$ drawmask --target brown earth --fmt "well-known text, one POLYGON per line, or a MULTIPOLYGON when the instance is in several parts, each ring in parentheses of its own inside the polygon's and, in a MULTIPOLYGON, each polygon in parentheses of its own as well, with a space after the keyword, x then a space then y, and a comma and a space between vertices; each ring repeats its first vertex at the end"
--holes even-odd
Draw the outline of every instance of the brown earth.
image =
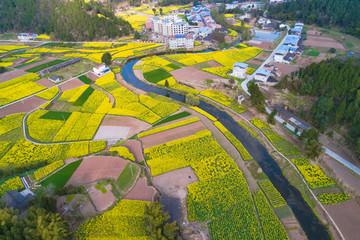
POLYGON ((222 65, 216 61, 215 60, 212 60, 207 62, 211 67, 222 67, 222 65))
POLYGON ((141 142, 136 140, 129 140, 127 141, 120 146, 122 146, 127 147, 132 154, 134 155, 136 162, 140 163, 141 162, 145 160, 143 154, 141 146, 141 142))
POLYGON ((147 148, 165 143, 171 141, 178 139, 187 137, 194 134, 199 131, 207 129, 204 126, 201 121, 194 123, 179 127, 165 131, 154 134, 141 138, 141 142, 143 143, 143 148, 147 148))
POLYGON ((76 186, 87 185, 85 184, 93 183, 99 180, 109 178, 117 179, 129 161, 118 157, 102 156, 94 156, 88 157, 83 159, 83 160, 79 166, 66 184, 65 186, 71 185, 76 186))
POLYGON ((342 233, 346 239, 351 240, 355 240, 359 239, 360 233, 360 229, 359 225, 360 221, 360 207, 358 203, 357 204, 355 198, 337 205, 326 205, 325 208, 330 214, 333 218, 342 233))
POLYGON ((271 47, 273 43, 269 42, 260 41, 256 40, 257 41, 260 43, 251 42, 253 41, 247 42, 245 42, 245 43, 255 47, 257 47, 265 50, 269 50, 271 47))
POLYGON ((34 96, 31 97, 17 103, 15 103, 7 107, 0 109, 0 117, 3 117, 11 114, 20 113, 25 113, 29 112, 46 103, 48 101, 47 100, 34 96))
POLYGON ((219 76, 202 71, 192 66, 188 66, 190 67, 185 67, 180 69, 174 70, 170 72, 174 77, 178 81, 187 83, 199 80, 214 79, 222 79, 219 76))
POLYGON ((47 88, 50 88, 56 85, 47 79, 43 78, 42 78, 39 80, 35 81, 35 83, 36 83, 43 86, 47 88))
POLYGON ((101 190, 97 190, 94 186, 91 186, 89 191, 88 193, 91 200, 97 211, 103 211, 107 209, 111 206, 112 206, 115 201, 116 201, 116 197, 114 195, 111 191, 111 186, 110 184, 105 187, 105 188, 107 191, 106 193, 102 193, 101 190))
POLYGON ((124 198, 125 199, 135 200, 150 201, 152 202, 154 198, 156 191, 154 187, 150 186, 147 185, 147 181, 146 178, 139 178, 133 188, 128 192, 124 198))
POLYGON ((256 57, 256 58, 264 60, 266 60, 270 54, 270 52, 262 51, 264 52, 259 53, 256 57))
POLYGON ((5 82, 12 79, 28 74, 28 72, 23 71, 25 70, 20 69, 16 69, 14 70, 13 70, 9 72, 2 73, 0 79, 0 83, 5 82))
POLYGON ((263 64, 262 63, 262 62, 252 59, 249 60, 245 62, 247 63, 251 63, 259 65, 263 64))
POLYGON ((328 49, 332 48, 345 50, 344 46, 342 44, 331 38, 325 37, 318 35, 314 35, 308 34, 307 38, 308 39, 304 41, 304 45, 307 46, 315 48, 328 49))
POLYGON ((148 129, 152 126, 151 125, 135 118, 124 116, 120 116, 106 115, 103 120, 100 126, 120 126, 129 127, 131 128, 129 132, 127 137, 131 137, 135 134, 148 129))
POLYGON ((99 77, 95 74, 91 72, 90 72, 86 74, 87 77, 93 81, 96 81, 99 77))
POLYGON ((183 168, 174 170, 157 176, 153 177, 153 182, 158 189, 163 193, 170 197, 180 198, 184 198, 185 197, 187 192, 186 188, 188 185, 199 181, 195 173, 190 166, 183 168))
POLYGON ((288 75, 292 74, 290 73, 296 71, 300 68, 299 67, 286 64, 278 63, 273 63, 273 65, 279 68, 282 73, 282 76, 288 75))
POLYGON ((65 84, 58 85, 61 91, 63 92, 69 90, 85 85, 86 84, 82 82, 82 81, 77 78, 74 79, 69 81, 64 83, 65 84))

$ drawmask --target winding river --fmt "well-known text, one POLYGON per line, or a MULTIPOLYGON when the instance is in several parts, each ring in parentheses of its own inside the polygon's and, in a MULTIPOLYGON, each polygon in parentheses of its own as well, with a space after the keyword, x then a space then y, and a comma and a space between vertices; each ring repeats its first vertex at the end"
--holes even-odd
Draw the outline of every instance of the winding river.
MULTIPOLYGON (((309 239, 319 240, 322 239, 331 239, 325 226, 320 222, 318 218, 314 213, 311 208, 303 198, 299 190, 290 184, 289 182, 282 173, 280 168, 275 161, 269 154, 264 146, 257 140, 250 136, 246 130, 240 127, 238 123, 230 116, 226 113, 213 106, 202 101, 200 101, 199 107, 215 117, 240 141, 262 169, 269 179, 287 202, 303 229, 309 239)), ((129 83, 135 87, 145 91, 169 97, 176 100, 184 102, 184 96, 150 85, 138 79, 133 72, 133 67, 138 60, 134 60, 125 64, 122 70, 122 75, 125 81, 129 83)))

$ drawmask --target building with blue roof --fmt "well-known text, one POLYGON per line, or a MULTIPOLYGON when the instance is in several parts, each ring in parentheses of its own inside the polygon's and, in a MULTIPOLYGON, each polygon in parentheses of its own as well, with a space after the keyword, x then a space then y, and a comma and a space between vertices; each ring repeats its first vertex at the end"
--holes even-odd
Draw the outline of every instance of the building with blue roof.
POLYGON ((270 76, 271 75, 271 71, 267 69, 261 68, 260 68, 256 70, 254 80, 255 78, 255 82, 256 81, 266 82, 270 76))

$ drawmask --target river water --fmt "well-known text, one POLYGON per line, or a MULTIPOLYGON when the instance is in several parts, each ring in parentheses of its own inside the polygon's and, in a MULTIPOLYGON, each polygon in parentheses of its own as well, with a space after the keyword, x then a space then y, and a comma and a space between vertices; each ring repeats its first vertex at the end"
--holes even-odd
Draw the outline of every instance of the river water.
MULTIPOLYGON (((264 146, 257 140, 250 136, 246 130, 240 127, 238 123, 230 116, 226 113, 213 106, 202 101, 200 101, 199 107, 215 117, 239 140, 259 165, 267 176, 286 201, 309 239, 319 240, 322 239, 326 240, 331 239, 326 228, 319 220, 302 196, 299 190, 290 184, 281 171, 275 160, 271 157, 264 146)), ((138 79, 133 72, 133 67, 138 60, 134 60, 125 64, 122 70, 122 75, 125 81, 129 83, 135 87, 145 91, 169 97, 178 101, 185 102, 185 97, 179 94, 155 87, 144 82, 138 79)))

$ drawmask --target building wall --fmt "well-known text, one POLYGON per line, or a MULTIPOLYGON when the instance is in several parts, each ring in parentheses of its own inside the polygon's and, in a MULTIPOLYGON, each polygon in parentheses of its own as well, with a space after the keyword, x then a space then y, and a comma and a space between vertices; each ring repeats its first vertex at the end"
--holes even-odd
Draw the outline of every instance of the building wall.
POLYGON ((267 76, 256 74, 255 76, 255 80, 259 81, 266 82, 268 78, 268 76, 267 76))
POLYGON ((239 67, 235 67, 234 66, 233 71, 231 75, 239 78, 245 78, 245 74, 247 69, 244 69, 239 67))

